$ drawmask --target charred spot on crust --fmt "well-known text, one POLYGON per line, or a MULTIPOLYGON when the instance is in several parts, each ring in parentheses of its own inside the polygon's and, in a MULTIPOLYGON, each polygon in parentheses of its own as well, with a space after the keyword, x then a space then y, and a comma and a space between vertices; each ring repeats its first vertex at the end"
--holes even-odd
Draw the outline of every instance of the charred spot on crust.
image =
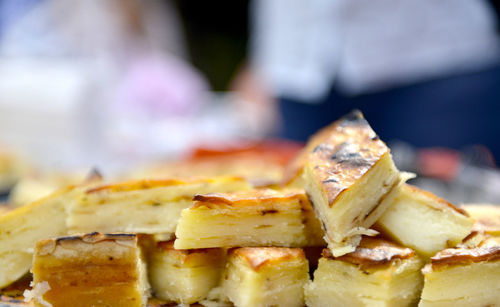
POLYGON ((341 126, 352 125, 368 125, 368 123, 360 110, 355 109, 350 112, 342 117, 340 120, 340 124, 341 126))
POLYGON ((65 236, 56 238, 55 241, 57 243, 62 241, 66 241, 77 240, 81 239, 81 236, 77 235, 72 235, 74 236, 65 236))
POLYGON ((380 137, 377 135, 376 135, 370 139, 373 141, 377 141, 380 140, 380 137))
POLYGON ((137 234, 127 233, 112 233, 108 234, 105 234, 106 236, 111 237, 135 237, 136 235, 137 234))
POLYGON ((363 158, 359 152, 351 143, 347 142, 343 142, 338 146, 336 151, 331 155, 330 160, 353 167, 357 168, 358 167, 369 166, 371 163, 367 159, 363 158))
POLYGON ((321 151, 325 151, 331 149, 331 146, 330 146, 326 144, 320 144, 318 145, 314 148, 312 152, 315 153, 321 151))
POLYGON ((338 180, 334 178, 330 178, 321 182, 325 184, 328 183, 338 183, 338 180))
POLYGON ((128 238, 132 238, 136 237, 136 234, 130 233, 115 233, 105 234, 98 232, 93 232, 81 235, 76 235, 64 236, 53 239, 57 243, 65 241, 70 241, 81 240, 88 243, 97 242, 105 240, 111 240, 128 238))

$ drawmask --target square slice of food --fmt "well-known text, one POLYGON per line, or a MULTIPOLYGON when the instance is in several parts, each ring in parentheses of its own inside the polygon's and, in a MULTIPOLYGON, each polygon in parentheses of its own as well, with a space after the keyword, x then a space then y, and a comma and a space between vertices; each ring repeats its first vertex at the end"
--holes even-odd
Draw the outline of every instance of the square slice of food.
POLYGON ((395 244, 381 239, 365 237, 357 248, 355 252, 338 257, 334 257, 329 249, 325 249, 319 263, 318 269, 314 273, 314 281, 308 283, 305 287, 306 304, 310 307, 331 306, 374 306, 387 307, 392 306, 396 307, 413 306, 418 300, 422 284, 421 268, 423 263, 413 250, 395 244))
POLYGON ((33 263, 33 289, 25 292, 25 298, 34 300, 37 305, 44 306, 61 307, 70 305, 74 307, 103 306, 146 306, 149 289, 145 267, 138 244, 136 234, 110 234, 92 233, 90 234, 80 235, 41 240, 37 243, 33 263))
POLYGON ((245 247, 231 250, 228 257, 228 263, 222 285, 224 293, 235 306, 240 307, 278 306, 297 307, 304 306, 303 287, 309 279, 308 270, 308 264, 303 251, 297 248, 261 247, 245 247))
POLYGON ((174 233, 181 210, 191 205, 193 197, 196 193, 222 192, 244 190, 250 187, 245 180, 235 177, 213 177, 215 178, 195 179, 139 180, 101 186, 87 190, 83 196, 69 206, 67 224, 70 232, 125 232, 150 234, 167 233, 174 233))
POLYGON ((452 204, 445 200, 431 193, 407 184, 402 184, 395 189, 385 198, 384 202, 389 203, 389 207, 382 216, 376 223, 376 228, 385 234, 404 245, 413 249, 421 255, 426 258, 430 257, 439 251, 449 247, 454 247, 470 234, 475 220, 470 218, 464 210, 457 208, 452 204))
POLYGON ((500 306, 500 243, 498 238, 488 238, 477 247, 473 248, 454 248, 441 251, 431 258, 431 263, 426 265, 423 270, 424 276, 424 286, 419 307, 432 307, 500 306))
POLYGON ((285 190, 279 191, 268 189, 253 190, 230 193, 215 193, 195 196, 195 202, 193 206, 182 211, 176 233, 175 249, 183 249, 221 247, 268 246, 302 246, 306 244, 306 235, 303 221, 305 216, 304 211, 308 204, 307 198, 302 190, 285 190))
POLYGON ((28 272, 31 267, 34 248, 37 242, 41 239, 67 234, 66 223, 65 205, 73 199, 81 192, 79 188, 69 187, 58 191, 51 195, 32 203, 0 215, 0 288, 4 287, 18 279, 28 272))
POLYGON ((354 251, 360 240, 362 234, 377 234, 369 229, 389 206, 381 200, 400 182, 400 175, 394 164, 388 147, 379 138, 359 111, 353 111, 336 122, 329 130, 328 136, 322 136, 322 141, 317 144, 308 155, 305 162, 304 171, 305 187, 315 209, 316 214, 321 221, 325 232, 325 239, 334 256, 339 256, 354 251))
POLYGON ((173 241, 158 242, 149 255, 148 268, 150 280, 154 295, 158 298, 171 302, 175 302, 181 304, 191 304, 206 299, 210 290, 218 285, 221 276, 225 266, 226 251, 220 248, 204 249, 182 250, 173 249, 173 241))

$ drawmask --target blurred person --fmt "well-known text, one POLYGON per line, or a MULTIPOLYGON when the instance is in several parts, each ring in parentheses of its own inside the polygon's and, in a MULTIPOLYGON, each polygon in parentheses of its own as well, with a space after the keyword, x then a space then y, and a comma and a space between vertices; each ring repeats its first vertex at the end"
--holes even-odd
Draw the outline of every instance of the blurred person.
MULTIPOLYGON (((21 125, 24 117, 32 114, 31 130, 6 126, 0 138, 8 134, 16 134, 15 140, 21 139, 19 131, 27 135, 29 151, 36 153, 38 160, 42 156, 57 162, 82 164, 86 166, 90 163, 113 163, 119 160, 115 156, 134 158, 150 154, 165 155, 170 151, 184 145, 181 141, 188 139, 182 131, 172 135, 172 128, 182 116, 192 126, 193 120, 188 120, 199 112, 205 93, 209 87, 203 76, 188 63, 184 36, 174 1, 150 0, 146 1, 128 0, 0 0, 0 60, 9 66, 8 72, 14 73, 7 87, 0 84, 0 106, 6 103, 6 110, 21 109, 19 118, 12 121, 21 125), (32 147, 33 139, 45 140, 32 147), (59 155, 53 155, 54 150, 58 150, 59 155), (28 89, 26 94, 22 89, 28 89)), ((5 112, 4 116, 17 117, 16 113, 5 112)))
POLYGON ((264 113, 273 114, 275 109, 282 117, 281 137, 304 141, 316 131, 354 108, 360 108, 381 138, 387 141, 398 139, 419 147, 442 146, 457 148, 476 143, 486 145, 500 162, 500 145, 498 141, 500 116, 500 43, 497 31, 497 17, 490 2, 481 0, 410 0, 406 1, 388 0, 314 0, 305 2, 298 0, 255 0, 250 7, 252 25, 249 63, 236 86, 244 100, 251 101, 256 119, 274 118, 264 113))

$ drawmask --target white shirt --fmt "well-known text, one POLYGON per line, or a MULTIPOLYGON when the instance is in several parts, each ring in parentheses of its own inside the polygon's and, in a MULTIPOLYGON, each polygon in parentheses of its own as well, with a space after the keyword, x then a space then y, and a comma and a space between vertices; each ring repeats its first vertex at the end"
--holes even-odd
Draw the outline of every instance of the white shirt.
POLYGON ((318 99, 326 94, 334 82, 349 96, 412 83, 419 81, 482 68, 491 65, 499 60, 500 46, 495 27, 495 18, 489 6, 482 0, 261 0, 256 0, 252 5, 253 21, 251 44, 251 60, 258 73, 271 87, 276 95, 292 97, 308 101, 318 99))

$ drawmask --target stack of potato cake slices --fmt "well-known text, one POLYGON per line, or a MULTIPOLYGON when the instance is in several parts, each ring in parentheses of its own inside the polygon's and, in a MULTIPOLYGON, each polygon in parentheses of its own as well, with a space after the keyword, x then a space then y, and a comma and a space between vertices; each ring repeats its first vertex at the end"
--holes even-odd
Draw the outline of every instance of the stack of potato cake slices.
MULTIPOLYGON (((500 301, 500 210, 494 206, 470 206, 458 208, 444 199, 405 183, 409 176, 396 168, 389 149, 373 130, 359 111, 353 111, 315 134, 285 170, 281 179, 273 184, 254 186, 246 179, 228 174, 216 177, 153 179, 140 179, 115 183, 91 182, 66 188, 35 202, 0 215, 0 288, 10 287, 31 272, 32 284, 24 293, 25 304, 44 306, 157 306, 163 304, 196 304, 206 306, 456 306, 498 306, 500 301)), ((13 300, 2 295, 0 301, 13 300)))

